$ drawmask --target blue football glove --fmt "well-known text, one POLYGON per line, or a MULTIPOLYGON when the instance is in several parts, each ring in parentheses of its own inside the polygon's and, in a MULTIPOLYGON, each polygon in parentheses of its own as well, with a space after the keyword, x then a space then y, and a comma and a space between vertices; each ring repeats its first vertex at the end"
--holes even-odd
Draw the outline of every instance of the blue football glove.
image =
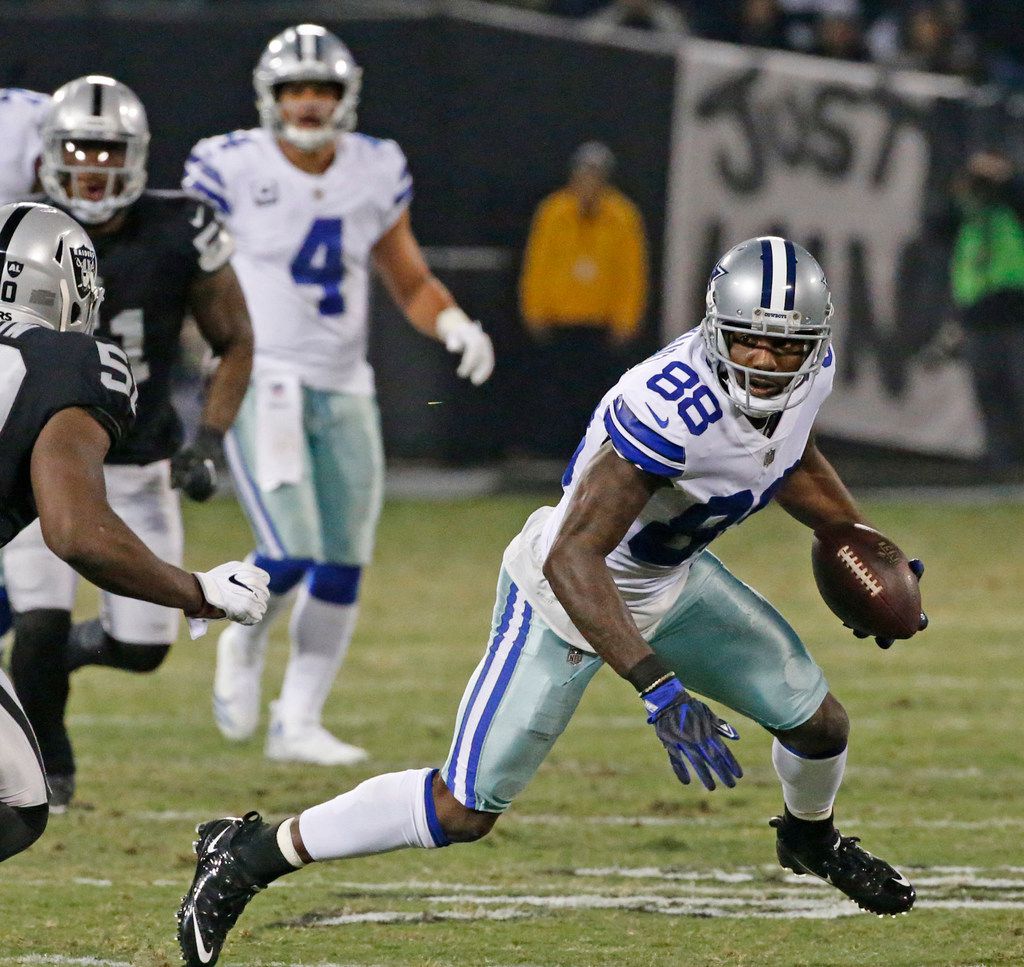
MULTIPOLYGON (((908 562, 911 569, 919 581, 923 575, 925 568, 923 562, 919 559, 913 559, 908 562)), ((894 644, 895 639, 875 636, 876 645, 883 649, 888 649, 894 644)), ((926 614, 922 611, 920 617, 920 621, 918 631, 923 631, 928 627, 929 620, 926 614)), ((870 637, 869 633, 860 631, 855 629, 851 629, 855 637, 862 639, 870 637)))
POLYGON ((712 772, 728 787, 734 787, 737 779, 744 775, 741 768, 721 738, 739 739, 738 733, 723 720, 719 718, 704 704, 690 695, 675 675, 667 681, 642 696, 648 715, 647 721, 655 727, 656 734, 668 751, 670 763, 678 779, 686 786, 690 783, 689 765, 706 788, 713 791, 716 787, 712 772))

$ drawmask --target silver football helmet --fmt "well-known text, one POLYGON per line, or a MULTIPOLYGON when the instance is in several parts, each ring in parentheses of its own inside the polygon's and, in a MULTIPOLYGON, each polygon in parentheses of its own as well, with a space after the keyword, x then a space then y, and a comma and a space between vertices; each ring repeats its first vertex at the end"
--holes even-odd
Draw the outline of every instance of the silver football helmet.
POLYGON ((831 319, 833 311, 828 284, 820 265, 806 249, 787 239, 769 236, 750 239, 733 247, 719 260, 710 277, 706 299, 706 314, 701 327, 706 353, 721 377, 728 394, 742 412, 758 418, 796 406, 805 399, 828 354, 831 338, 831 319), (730 357, 730 334, 752 332, 807 344, 803 363, 776 395, 769 397, 756 396, 751 390, 752 377, 778 378, 780 374, 737 364, 730 357))
POLYGON ((108 220, 119 210, 131 204, 141 195, 147 180, 146 165, 150 135, 146 112, 140 100, 127 86, 109 77, 91 75, 68 82, 56 91, 42 127, 43 143, 40 180, 48 196, 87 224, 99 224, 108 220), (89 166, 68 159, 85 159, 82 144, 104 142, 124 148, 124 163, 119 166, 89 166), (72 177, 80 174, 101 174, 107 178, 106 189, 101 199, 76 198, 72 177))
POLYGON ((32 203, 15 203, 0 207, 0 310, 9 309, 16 318, 40 324, 59 331, 92 332, 104 294, 97 282, 97 261, 95 249, 85 230, 69 215, 51 206, 32 203))
POLYGON ((302 151, 312 151, 334 140, 341 134, 354 129, 363 73, 348 49, 335 35, 318 25, 302 24, 287 29, 272 39, 261 56, 253 74, 257 106, 262 126, 275 137, 284 139, 302 151), (302 128, 285 123, 277 101, 278 86, 293 81, 313 81, 337 84, 341 90, 341 97, 326 125, 318 129, 302 128))

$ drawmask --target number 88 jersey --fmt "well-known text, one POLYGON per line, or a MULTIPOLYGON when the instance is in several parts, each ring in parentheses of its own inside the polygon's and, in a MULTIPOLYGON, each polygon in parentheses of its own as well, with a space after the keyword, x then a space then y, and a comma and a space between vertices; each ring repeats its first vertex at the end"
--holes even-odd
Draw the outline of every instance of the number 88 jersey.
POLYGON ((0 312, 0 548, 37 517, 30 476, 30 459, 36 441, 45 424, 61 410, 73 407, 87 410, 111 436, 112 446, 125 437, 134 420, 137 391, 126 356, 118 347, 82 333, 56 331, 36 324, 2 320, 13 313, 0 312))
POLYGON ((597 406, 586 433, 563 476, 563 497, 557 507, 538 510, 506 551, 505 566, 546 621, 563 639, 591 651, 558 602, 540 571, 585 467, 608 440, 622 458, 672 484, 658 489, 605 562, 641 633, 650 637, 683 588, 692 560, 717 537, 767 505, 802 457, 818 410, 830 392, 835 370, 833 352, 829 352, 804 401, 782 412, 774 432, 767 436, 737 409, 708 363, 698 327, 623 375, 597 406))
POLYGON ((410 202, 413 183, 399 145, 352 132, 340 136, 335 159, 325 172, 318 175, 303 172, 285 158, 273 137, 261 128, 201 140, 186 161, 183 187, 216 207, 235 238, 236 248, 233 264, 246 297, 255 333, 255 369, 291 373, 312 388, 364 395, 373 394, 373 371, 366 361, 370 255, 375 244, 396 223, 410 202))

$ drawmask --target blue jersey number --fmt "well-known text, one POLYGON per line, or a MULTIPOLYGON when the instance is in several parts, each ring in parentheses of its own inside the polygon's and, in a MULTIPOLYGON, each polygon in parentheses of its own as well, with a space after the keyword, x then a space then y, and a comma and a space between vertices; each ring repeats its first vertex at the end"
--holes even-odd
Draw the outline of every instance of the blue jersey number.
POLYGON ((341 291, 344 269, 342 254, 343 224, 341 218, 315 219, 290 267, 292 278, 298 284, 321 286, 324 291, 318 307, 320 315, 339 315, 345 311, 345 304, 341 291))
POLYGON ((750 489, 727 496, 713 496, 706 503, 692 506, 667 522, 652 522, 640 530, 629 542, 628 546, 633 556, 639 560, 660 566, 677 566, 701 551, 727 529, 767 506, 787 478, 799 466, 799 461, 786 470, 780 478, 767 488, 756 503, 750 489))
POLYGON ((698 374, 690 366, 678 361, 673 361, 660 373, 648 380, 647 386, 665 399, 677 404, 677 411, 691 433, 696 436, 703 434, 708 427, 719 420, 723 414, 721 407, 711 390, 701 382, 698 374))

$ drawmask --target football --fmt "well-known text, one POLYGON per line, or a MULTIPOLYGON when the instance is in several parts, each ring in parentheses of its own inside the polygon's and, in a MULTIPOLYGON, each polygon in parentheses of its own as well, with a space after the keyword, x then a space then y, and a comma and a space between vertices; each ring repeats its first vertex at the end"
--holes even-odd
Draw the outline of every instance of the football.
POLYGON ((877 531, 865 525, 845 522, 823 526, 814 532, 812 547, 812 565, 816 584, 825 603, 845 624, 856 630, 880 637, 903 639, 912 637, 919 629, 921 613, 921 599, 919 583, 906 557, 896 544, 877 531))

